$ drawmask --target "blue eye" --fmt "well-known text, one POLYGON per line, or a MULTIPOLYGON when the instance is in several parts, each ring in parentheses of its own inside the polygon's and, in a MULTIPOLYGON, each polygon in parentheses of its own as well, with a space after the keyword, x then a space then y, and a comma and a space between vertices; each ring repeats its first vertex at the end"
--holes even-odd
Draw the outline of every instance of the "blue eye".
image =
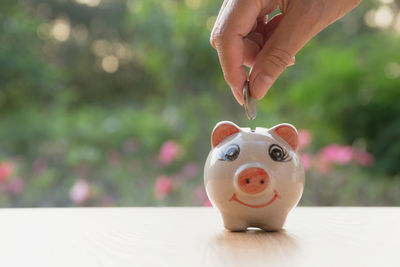
POLYGON ((237 159, 240 153, 240 148, 238 145, 234 144, 231 144, 222 154, 220 160, 227 161, 233 161, 237 159))

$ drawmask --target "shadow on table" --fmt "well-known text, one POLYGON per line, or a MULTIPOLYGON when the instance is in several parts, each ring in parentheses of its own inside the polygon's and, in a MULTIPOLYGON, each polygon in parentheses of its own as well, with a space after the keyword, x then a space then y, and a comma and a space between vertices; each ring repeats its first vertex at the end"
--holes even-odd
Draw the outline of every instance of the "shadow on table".
POLYGON ((299 249, 295 238, 283 230, 276 232, 266 232, 262 230, 255 229, 244 232, 234 232, 224 231, 218 234, 211 239, 209 245, 208 257, 213 257, 209 259, 215 262, 217 258, 221 265, 232 266, 265 266, 273 263, 281 265, 286 263, 293 262, 293 258, 299 249))

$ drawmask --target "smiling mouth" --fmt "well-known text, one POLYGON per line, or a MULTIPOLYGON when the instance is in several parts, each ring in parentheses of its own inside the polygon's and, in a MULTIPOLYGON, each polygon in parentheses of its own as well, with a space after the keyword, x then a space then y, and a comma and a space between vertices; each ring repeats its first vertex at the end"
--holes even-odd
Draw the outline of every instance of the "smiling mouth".
POLYGON ((256 208, 260 208, 265 207, 271 204, 278 198, 280 198, 280 197, 275 189, 274 190, 274 195, 271 200, 263 204, 255 205, 248 204, 238 199, 238 196, 237 198, 236 193, 234 193, 229 201, 235 201, 247 207, 256 208))

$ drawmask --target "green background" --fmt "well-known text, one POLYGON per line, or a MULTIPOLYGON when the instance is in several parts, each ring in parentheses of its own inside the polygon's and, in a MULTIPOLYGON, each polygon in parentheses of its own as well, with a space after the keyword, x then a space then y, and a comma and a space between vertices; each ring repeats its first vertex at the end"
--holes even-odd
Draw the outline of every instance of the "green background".
POLYGON ((223 78, 216 53, 209 44, 210 31, 222 1, 212 0, 101 0, 17 0, 2 0, 0 4, 0 207, 40 206, 96 206, 207 205, 202 184, 203 165, 210 148, 210 133, 217 121, 230 120, 243 127, 269 127, 282 122, 292 123, 299 129, 307 129, 312 135, 312 142, 303 151, 314 160, 307 172, 307 183, 300 205, 400 205, 400 1, 363 1, 361 5, 334 24, 325 29, 296 55, 296 64, 286 70, 259 104, 258 118, 248 122, 242 108, 235 101, 223 78), (368 151, 375 159, 373 166, 362 166, 353 160, 345 164, 333 164, 328 172, 319 171, 321 149, 332 144, 351 147, 356 151, 368 151), (159 163, 160 148, 167 141, 173 141, 180 149, 169 165, 159 163), (71 192, 82 188, 82 200, 75 200, 71 192), (157 190, 157 182, 168 184, 162 196, 157 190), (1 168, 10 170, 1 176, 1 168))

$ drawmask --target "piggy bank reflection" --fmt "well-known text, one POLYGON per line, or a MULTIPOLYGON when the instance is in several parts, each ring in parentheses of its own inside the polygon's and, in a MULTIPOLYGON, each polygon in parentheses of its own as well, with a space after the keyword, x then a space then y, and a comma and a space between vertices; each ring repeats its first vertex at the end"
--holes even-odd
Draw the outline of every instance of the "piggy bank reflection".
POLYGON ((204 175, 204 181, 207 194, 213 205, 219 209, 226 229, 233 231, 244 231, 249 227, 257 227, 267 231, 275 231, 282 228, 290 210, 296 206, 301 197, 305 181, 305 173, 300 157, 297 152, 298 148, 298 134, 296 128, 289 124, 280 124, 269 129, 258 127, 254 130, 247 128, 241 128, 229 121, 218 122, 213 131, 211 139, 212 147, 205 164, 204 175))

